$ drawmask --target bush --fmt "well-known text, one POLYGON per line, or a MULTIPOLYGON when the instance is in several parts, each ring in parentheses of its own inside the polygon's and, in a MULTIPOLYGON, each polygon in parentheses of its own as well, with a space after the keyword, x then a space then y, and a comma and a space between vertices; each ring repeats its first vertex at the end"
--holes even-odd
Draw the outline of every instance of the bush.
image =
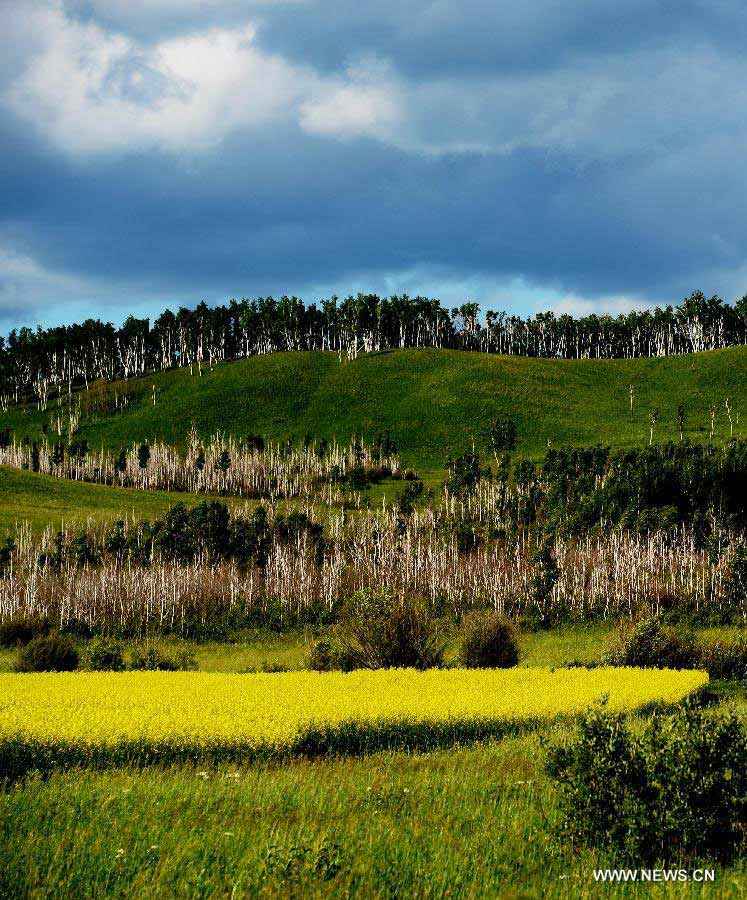
POLYGON ((671 716, 657 714, 644 725, 642 730, 634 732, 621 719, 597 708, 581 723, 577 736, 568 744, 549 749, 546 769, 560 790, 560 831, 563 841, 614 851, 616 858, 638 864, 679 863, 698 858, 729 859, 743 847, 747 828, 747 732, 735 714, 715 715, 690 704, 671 716))
POLYGON ((88 623, 80 619, 73 618, 68 620, 60 627, 60 633, 68 635, 74 638, 87 640, 95 636, 95 628, 88 623))
POLYGON ((516 629, 510 621, 499 613, 484 613, 476 612, 464 617, 461 629, 461 649, 460 656, 462 664, 468 668, 509 668, 518 665, 520 655, 516 629))
POLYGON ((277 661, 264 659, 261 664, 259 671, 263 673, 282 673, 290 671, 290 668, 286 665, 277 661))
POLYGON ((49 633, 50 629, 49 623, 45 620, 12 619, 0 625, 0 645, 9 648, 27 645, 34 638, 49 633))
POLYGON ((312 645, 307 655, 306 662, 307 668, 315 671, 322 672, 338 670, 349 671, 355 668, 355 661, 333 642, 326 640, 319 640, 312 645))
POLYGON ((20 649, 15 668, 17 672, 74 671, 77 667, 79 662, 79 656, 71 639, 58 633, 51 633, 33 639, 24 647, 20 649))
POLYGON ((174 655, 166 655, 156 645, 150 644, 144 647, 136 647, 132 654, 129 668, 133 670, 160 671, 195 670, 197 665, 194 655, 186 648, 178 649, 174 655))
POLYGON ((101 638, 91 642, 86 650, 85 660, 87 668, 97 671, 123 671, 124 665, 122 646, 118 642, 110 639, 101 638))
POLYGON ((351 668, 368 668, 373 669, 402 667, 423 669, 440 666, 443 661, 444 646, 439 637, 435 623, 423 603, 410 597, 399 598, 387 590, 377 592, 361 591, 354 596, 345 609, 339 631, 339 646, 344 659, 349 662, 351 668))
POLYGON ((325 640, 319 640, 312 645, 307 655, 306 664, 309 669, 320 672, 324 672, 333 670, 337 667, 335 663, 335 651, 331 643, 325 640))
POLYGON ((725 679, 747 679, 747 642, 742 636, 735 640, 719 640, 700 647, 698 654, 698 667, 707 671, 712 678, 725 679))
POLYGON ((679 669, 698 668, 698 661, 694 635, 688 631, 679 631, 672 627, 662 625, 656 618, 649 618, 630 626, 624 626, 603 658, 603 662, 608 665, 679 669))

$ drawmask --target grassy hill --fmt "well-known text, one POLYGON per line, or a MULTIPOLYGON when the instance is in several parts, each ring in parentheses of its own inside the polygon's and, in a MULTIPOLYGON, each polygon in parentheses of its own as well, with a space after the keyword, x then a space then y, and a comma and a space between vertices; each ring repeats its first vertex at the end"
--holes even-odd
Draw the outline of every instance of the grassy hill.
MULTIPOLYGON (((161 373, 134 381, 136 396, 124 413, 84 415, 79 433, 93 445, 117 449, 129 443, 158 437, 180 444, 193 422, 204 435, 219 429, 239 435, 252 431, 273 439, 309 434, 346 440, 356 430, 369 437, 388 428, 399 445, 405 464, 425 471, 442 469, 447 455, 485 447, 484 431, 491 418, 504 413, 517 418, 520 454, 540 457, 547 445, 608 443, 620 447, 649 442, 649 414, 658 407, 655 441, 678 437, 676 406, 684 402, 687 412, 686 436, 696 441, 709 437, 711 405, 717 408, 715 440, 725 440, 730 432, 724 404, 729 397, 733 410, 735 436, 747 434, 747 347, 662 359, 595 361, 546 360, 427 349, 371 353, 341 364, 335 354, 318 352, 277 354, 222 364, 200 376, 185 369, 161 373), (629 385, 635 391, 633 420, 629 419, 629 385), (156 404, 151 401, 155 384, 156 404)), ((55 414, 54 402, 46 414, 31 408, 0 413, 0 428, 8 425, 19 435, 40 436, 42 422, 55 414)))
POLYGON ((16 523, 27 522, 37 531, 49 526, 56 530, 63 526, 83 524, 89 516, 101 521, 108 521, 118 518, 154 518, 179 500, 191 505, 205 498, 190 494, 174 494, 158 491, 143 491, 76 482, 0 466, 0 538, 8 532, 14 531, 16 523))

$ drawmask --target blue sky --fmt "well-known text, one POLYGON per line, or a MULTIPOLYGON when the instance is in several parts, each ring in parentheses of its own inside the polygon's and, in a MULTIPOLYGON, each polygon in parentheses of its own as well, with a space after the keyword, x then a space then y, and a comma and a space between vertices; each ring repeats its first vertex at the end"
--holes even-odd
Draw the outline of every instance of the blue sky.
POLYGON ((744 58, 747 12, 737 0, 459 0, 377 0, 46 0, 0 0, 0 332, 16 325, 71 321, 90 314, 118 321, 130 312, 145 316, 170 305, 293 292, 307 299, 362 290, 429 294, 450 303, 465 300, 524 313, 541 309, 614 311, 679 300, 696 288, 733 300, 747 291, 747 62, 744 58))

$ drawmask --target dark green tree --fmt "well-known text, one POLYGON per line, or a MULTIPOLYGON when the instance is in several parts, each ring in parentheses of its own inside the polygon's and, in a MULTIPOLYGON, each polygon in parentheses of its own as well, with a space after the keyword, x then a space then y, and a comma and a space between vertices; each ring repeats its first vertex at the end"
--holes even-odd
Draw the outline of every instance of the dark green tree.
POLYGON ((450 493, 460 495, 469 494, 474 490, 481 476, 479 455, 475 453, 467 453, 447 462, 448 477, 446 482, 446 486, 450 493))
POLYGON ((554 588, 560 576, 560 570, 554 554, 553 540, 547 537, 532 558, 533 565, 532 590, 533 598, 538 605, 545 606, 550 599, 554 588))
POLYGON ((0 577, 3 577, 9 570, 11 565, 13 553, 16 547, 14 539, 10 535, 0 547, 0 577))
POLYGON ((490 423, 487 434, 489 446, 493 453, 498 464, 499 458, 499 454, 512 452, 516 448, 517 438, 517 426, 515 420, 509 417, 499 416, 490 423))
POLYGON ((138 463, 140 468, 143 469, 147 468, 151 455, 150 449, 147 443, 142 443, 138 449, 138 463))
POLYGON ((127 470, 127 459, 126 452, 123 448, 119 454, 116 460, 114 465, 115 471, 124 474, 127 470))
POLYGON ((222 451, 216 464, 216 468, 220 471, 225 475, 230 467, 231 463, 231 458, 228 450, 224 448, 222 451))

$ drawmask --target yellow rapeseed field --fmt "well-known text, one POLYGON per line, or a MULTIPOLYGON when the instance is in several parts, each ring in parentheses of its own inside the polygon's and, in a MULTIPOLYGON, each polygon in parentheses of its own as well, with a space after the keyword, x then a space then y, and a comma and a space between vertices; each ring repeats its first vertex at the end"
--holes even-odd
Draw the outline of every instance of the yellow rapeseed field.
POLYGON ((290 748, 309 730, 337 729, 345 726, 374 727, 394 722, 418 728, 446 727, 455 722, 524 723, 580 713, 606 694, 610 711, 632 711, 651 702, 675 703, 705 684, 709 677, 703 672, 610 668, 558 670, 521 668, 506 670, 394 670, 335 673, 296 672, 272 674, 234 674, 183 672, 0 674, 0 740, 106 746, 124 741, 188 744, 220 743, 241 744, 254 748, 290 748))

